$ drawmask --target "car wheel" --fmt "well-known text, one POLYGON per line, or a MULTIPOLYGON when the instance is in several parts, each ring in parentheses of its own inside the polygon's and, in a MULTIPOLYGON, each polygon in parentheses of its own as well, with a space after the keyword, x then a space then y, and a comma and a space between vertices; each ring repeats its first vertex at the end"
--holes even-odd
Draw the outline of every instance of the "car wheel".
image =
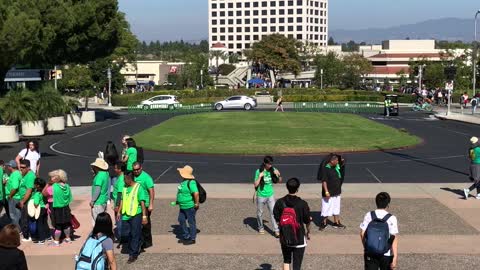
POLYGON ((150 108, 150 106, 148 105, 144 105, 143 108, 145 110, 149 110, 150 108))
POLYGON ((247 112, 248 111, 252 109, 252 105, 248 103, 247 102, 244 106, 244 108, 247 112))
POLYGON ((217 104, 216 103, 215 108, 217 111, 221 111, 223 108, 222 104, 217 104))

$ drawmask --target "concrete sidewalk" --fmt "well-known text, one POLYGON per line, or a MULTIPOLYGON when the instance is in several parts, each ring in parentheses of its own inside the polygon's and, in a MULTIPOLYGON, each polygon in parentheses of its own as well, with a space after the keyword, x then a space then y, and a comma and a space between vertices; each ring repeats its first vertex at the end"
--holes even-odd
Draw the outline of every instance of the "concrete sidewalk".
MULTIPOLYGON (((400 236, 400 253, 405 254, 440 254, 474 256, 480 255, 480 214, 480 201, 473 198, 465 201, 460 194, 467 184, 344 184, 342 197, 344 202, 342 209, 343 221, 349 227, 345 231, 328 228, 325 232, 319 232, 316 226, 312 226, 312 235, 307 248, 307 254, 323 256, 358 256, 362 254, 362 247, 359 240, 358 226, 364 213, 374 204, 374 196, 381 191, 388 191, 392 197, 392 213, 399 216, 400 236)), ((151 254, 197 254, 202 257, 210 254, 218 258, 228 255, 269 255, 275 258, 280 254, 278 240, 270 235, 258 235, 251 228, 238 230, 238 225, 231 224, 249 216, 254 220, 255 212, 252 202, 252 186, 248 184, 203 184, 208 193, 207 202, 202 206, 197 219, 197 223, 202 231, 198 236, 196 245, 186 246, 178 244, 173 229, 168 230, 171 224, 175 224, 177 209, 167 206, 168 202, 175 199, 177 184, 160 184, 155 186, 157 197, 152 225, 154 233, 154 246, 141 255, 147 257, 151 254)), ((92 228, 89 204, 89 188, 73 187, 74 200, 72 211, 83 225, 76 232, 80 237, 71 244, 62 244, 60 248, 23 243, 21 247, 25 252, 28 258, 30 269, 52 269, 49 264, 38 263, 55 261, 55 269, 71 269, 74 259, 92 228)), ((299 196, 308 200, 312 211, 319 211, 321 186, 317 184, 303 184, 299 196)), ((277 199, 285 194, 284 184, 276 187, 277 199)), ((126 255, 121 255, 116 249, 117 259, 125 267, 126 255)), ((184 269, 177 265, 173 265, 171 269, 184 269)), ((145 269, 159 269, 148 267, 148 262, 145 269)), ((110 206, 108 211, 113 215, 110 206)))
POLYGON ((450 113, 447 113, 447 107, 436 107, 434 108, 435 116, 436 117, 443 120, 450 120, 468 123, 475 124, 480 124, 480 110, 479 110, 474 114, 472 114, 472 110, 470 105, 466 108, 462 108, 458 105, 452 105, 451 110, 450 108, 450 113))

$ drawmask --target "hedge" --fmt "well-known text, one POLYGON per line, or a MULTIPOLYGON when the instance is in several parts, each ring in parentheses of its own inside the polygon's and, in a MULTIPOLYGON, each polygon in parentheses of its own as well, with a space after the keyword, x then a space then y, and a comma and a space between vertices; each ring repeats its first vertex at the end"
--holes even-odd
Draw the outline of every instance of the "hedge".
MULTIPOLYGON (((230 89, 192 90, 166 90, 150 92, 145 92, 132 94, 116 95, 112 96, 112 104, 115 106, 127 106, 138 105, 142 101, 157 95, 176 95, 182 104, 191 104, 218 101, 234 95, 244 95, 253 96, 258 91, 266 90, 276 98, 278 97, 278 92, 281 91, 285 101, 289 102, 314 101, 383 101, 383 93, 359 90, 348 90, 330 89, 322 90, 314 88, 297 88, 275 89, 246 89, 230 89)), ((413 97, 409 95, 399 97, 399 102, 408 103, 415 101, 413 97)))

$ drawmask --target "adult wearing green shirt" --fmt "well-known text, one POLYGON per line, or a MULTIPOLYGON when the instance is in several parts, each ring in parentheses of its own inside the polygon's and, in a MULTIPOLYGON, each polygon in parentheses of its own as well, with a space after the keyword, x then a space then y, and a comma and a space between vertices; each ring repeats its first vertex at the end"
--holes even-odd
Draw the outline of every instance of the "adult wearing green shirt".
POLYGON ((94 224, 98 214, 105 212, 106 210, 108 198, 108 190, 110 179, 108 171, 108 165, 106 161, 102 158, 96 158, 95 162, 91 163, 92 170, 95 176, 94 177, 92 185, 92 198, 90 203, 92 219, 94 224))
POLYGON ((129 139, 126 139, 127 145, 127 149, 124 156, 122 161, 126 163, 126 170, 129 171, 133 171, 133 165, 136 161, 137 163, 137 152, 136 145, 135 141, 131 138, 127 138, 129 139))
POLYGON ((199 208, 199 194, 197 184, 194 177, 193 172, 193 167, 187 165, 182 168, 177 169, 179 173, 182 178, 182 181, 178 187, 177 192, 177 198, 176 202, 180 207, 178 219, 180 226, 182 230, 182 239, 179 241, 186 245, 191 245, 196 243, 196 236, 197 232, 196 221, 196 213, 199 208), (187 220, 189 225, 187 228, 187 220))
POLYGON ((6 180, 8 177, 9 176, 5 174, 5 164, 3 160, 0 160, 0 214, 3 210, 3 209, 7 204, 5 200, 5 188, 6 180))
POLYGON ((475 182, 468 188, 464 189, 464 193, 465 199, 468 199, 469 195, 469 193, 475 189, 477 190, 477 194, 476 198, 480 200, 480 149, 479 140, 477 137, 473 137, 470 139, 471 147, 469 148, 470 170, 470 180, 475 182))
POLYGON ((23 197, 20 191, 21 184, 23 178, 21 172, 17 169, 17 164, 13 159, 6 164, 6 170, 9 175, 6 187, 6 191, 5 195, 8 201, 8 207, 11 220, 13 224, 19 226, 19 222, 21 217, 21 212, 20 208, 18 208, 20 201, 23 197))
POLYGON ((22 175, 22 181, 19 190, 18 195, 22 196, 18 205, 21 210, 21 214, 20 225, 23 237, 22 241, 26 242, 31 241, 31 235, 29 227, 29 222, 28 209, 26 205, 32 194, 34 187, 34 182, 36 178, 36 174, 31 170, 30 165, 30 161, 26 159, 22 159, 24 160, 20 160, 20 171, 22 175))
POLYGON ((119 205, 119 212, 122 214, 117 216, 117 221, 121 220, 122 224, 122 243, 127 243, 127 247, 129 258, 126 264, 130 264, 136 261, 140 253, 141 243, 142 225, 146 225, 148 221, 147 216, 147 209, 144 203, 147 201, 146 192, 141 184, 135 182, 133 172, 127 171, 124 175, 124 181, 125 185, 123 189, 121 199, 119 205))
POLYGON ((148 173, 144 171, 141 163, 135 162, 133 165, 133 173, 135 177, 135 182, 141 184, 143 188, 147 191, 147 200, 145 203, 147 210, 147 217, 148 221, 146 225, 143 226, 142 231, 142 248, 147 248, 152 246, 153 242, 151 230, 151 214, 153 210, 155 196, 154 181, 152 177, 148 173))
POLYGON ((114 164, 114 171, 117 176, 117 180, 114 185, 113 187, 113 191, 112 195, 114 202, 114 211, 117 222, 116 221, 115 235, 117 239, 120 239, 122 229, 121 225, 122 223, 120 219, 118 219, 118 216, 122 214, 119 212, 120 202, 122 198, 122 193, 125 186, 124 180, 125 164, 120 161, 114 164))
POLYGON ((263 222, 263 208, 265 204, 266 204, 270 213, 271 221, 275 235, 275 237, 279 238, 279 228, 277 223, 274 218, 273 211, 275 203, 273 183, 281 182, 281 178, 280 173, 277 169, 273 167, 273 158, 270 156, 265 156, 262 164, 259 169, 256 170, 254 180, 254 185, 256 192, 257 221, 258 225, 258 230, 259 234, 265 234, 263 222))

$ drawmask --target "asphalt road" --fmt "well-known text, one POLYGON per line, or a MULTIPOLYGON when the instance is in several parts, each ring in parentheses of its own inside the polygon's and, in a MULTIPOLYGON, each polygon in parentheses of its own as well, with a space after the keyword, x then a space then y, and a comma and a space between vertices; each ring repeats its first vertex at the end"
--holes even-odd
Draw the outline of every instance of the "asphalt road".
MULTIPOLYGON (((423 143, 413 148, 397 150, 384 150, 362 153, 344 153, 347 161, 346 182, 355 183, 448 183, 468 181, 468 162, 466 154, 469 144, 469 137, 480 134, 480 128, 475 125, 434 119, 423 113, 405 112, 401 116, 388 119, 378 115, 364 115, 368 118, 396 128, 403 129, 424 139, 423 143)), ((98 151, 103 151, 107 141, 112 140, 117 144, 117 149, 121 150, 120 141, 123 134, 134 134, 168 119, 171 115, 129 115, 125 112, 98 112, 98 118, 103 118, 96 123, 68 129, 64 132, 46 135, 40 138, 42 157, 41 175, 45 177, 48 171, 59 168, 65 169, 69 175, 69 182, 75 186, 90 185, 92 177, 89 164, 94 161, 98 151)), ((180 181, 175 168, 188 164, 194 167, 194 173, 199 181, 207 183, 244 183, 252 181, 254 171, 258 168, 262 160, 261 156, 198 155, 184 154, 175 154, 145 151, 145 170, 152 175, 156 183, 170 183, 180 181)), ((282 156, 274 157, 275 165, 282 173, 285 178, 296 177, 305 182, 315 182, 318 165, 324 155, 309 155, 307 156, 282 156)), ((24 142, 0 146, 0 159, 8 160, 13 159, 23 146, 24 142)))

